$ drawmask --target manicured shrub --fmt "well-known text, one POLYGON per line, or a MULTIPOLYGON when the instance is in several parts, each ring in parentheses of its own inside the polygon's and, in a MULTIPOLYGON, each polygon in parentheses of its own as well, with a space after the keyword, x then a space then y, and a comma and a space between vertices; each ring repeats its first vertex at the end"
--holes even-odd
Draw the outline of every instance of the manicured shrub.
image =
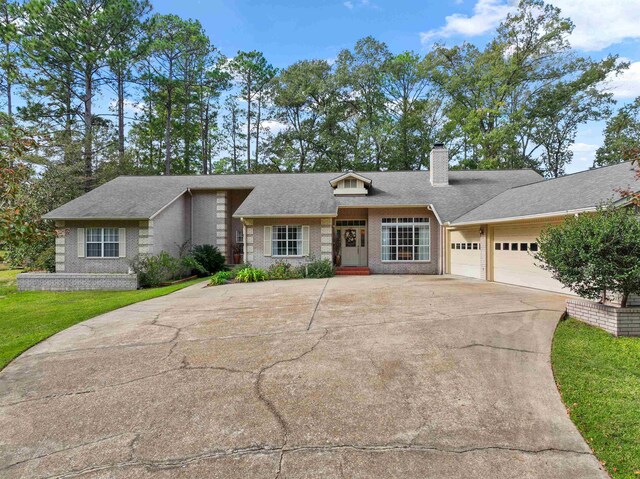
POLYGON ((207 271, 201 263, 191 254, 186 255, 181 257, 180 262, 185 271, 184 275, 191 275, 196 274, 201 277, 207 275, 207 271))
POLYGON ((209 283, 209 285, 213 286, 225 284, 232 278, 233 274, 231 271, 220 271, 211 276, 209 283))
POLYGON ((621 296, 621 305, 625 306, 630 293, 640 293, 640 218, 629 208, 601 208, 594 214, 587 213, 566 219, 562 224, 550 227, 543 231, 539 239, 539 252, 534 256, 541 267, 551 272, 553 277, 578 295, 603 302, 611 298, 612 292, 621 296))
POLYGON ((246 283, 264 281, 269 279, 268 273, 262 269, 250 267, 247 266, 241 269, 236 272, 235 277, 236 281, 246 283))
POLYGON ((165 251, 161 251, 158 255, 150 256, 138 256, 131 261, 130 265, 133 271, 138 274, 138 279, 140 286, 147 287, 152 287, 159 286, 161 282, 171 279, 178 275, 181 269, 181 264, 179 260, 165 251))
POLYGON ((285 261, 277 261, 268 268, 269 279, 274 280, 284 280, 291 279, 300 278, 304 277, 303 271, 298 267, 294 267, 289 263, 285 261))
MULTIPOLYGON (((194 246, 188 256, 192 257, 194 261, 200 265, 204 271, 201 271, 202 275, 212 274, 224 270, 226 261, 224 256, 215 246, 208 244, 194 246)), ((200 270, 196 268, 199 272, 200 270)))
POLYGON ((335 273, 333 263, 329 260, 313 260, 305 266, 305 276, 309 278, 326 278, 333 277, 335 273))

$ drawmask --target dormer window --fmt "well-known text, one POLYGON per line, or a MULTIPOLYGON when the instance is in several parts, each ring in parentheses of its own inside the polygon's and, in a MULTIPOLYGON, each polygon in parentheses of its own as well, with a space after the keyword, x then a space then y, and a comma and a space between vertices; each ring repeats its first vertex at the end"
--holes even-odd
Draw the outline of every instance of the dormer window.
POLYGON ((334 195, 367 195, 371 186, 371 180, 363 176, 353 172, 348 172, 330 181, 331 186, 334 188, 334 195))

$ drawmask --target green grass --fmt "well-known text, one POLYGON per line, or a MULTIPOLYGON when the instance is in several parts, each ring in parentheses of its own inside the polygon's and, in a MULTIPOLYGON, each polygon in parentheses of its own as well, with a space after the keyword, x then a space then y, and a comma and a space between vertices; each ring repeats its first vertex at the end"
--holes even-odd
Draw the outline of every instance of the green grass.
POLYGON ((616 338, 601 330, 572 319, 559 323, 553 342, 552 361, 555 376, 563 399, 573 421, 600 460, 615 479, 640 479, 640 338, 616 338))
POLYGON ((17 292, 15 285, 16 270, 10 271, 0 271, 0 369, 7 365, 11 360, 32 346, 52 335, 75 324, 95 316, 130 304, 168 294, 205 279, 196 279, 179 284, 157 288, 132 291, 31 292, 17 292))

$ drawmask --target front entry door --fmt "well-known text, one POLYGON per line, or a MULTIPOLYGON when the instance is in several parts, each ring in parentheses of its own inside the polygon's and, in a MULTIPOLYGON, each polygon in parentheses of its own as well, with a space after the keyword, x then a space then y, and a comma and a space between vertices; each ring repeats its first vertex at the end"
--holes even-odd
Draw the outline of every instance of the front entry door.
POLYGON ((366 226, 362 225, 363 226, 345 226, 341 227, 341 242, 342 264, 344 266, 367 266, 367 251, 366 226))

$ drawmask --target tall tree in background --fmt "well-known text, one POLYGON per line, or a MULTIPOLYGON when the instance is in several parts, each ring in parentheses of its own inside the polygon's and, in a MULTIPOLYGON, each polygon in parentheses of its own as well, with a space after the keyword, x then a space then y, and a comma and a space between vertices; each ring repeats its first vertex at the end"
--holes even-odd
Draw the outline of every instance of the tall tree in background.
MULTIPOLYGON (((459 47, 447 48, 438 45, 432 55, 436 67, 434 80, 450 99, 448 113, 449 120, 459 126, 472 148, 472 157, 465 166, 485 168, 508 168, 539 167, 535 155, 542 146, 531 133, 538 128, 538 121, 551 121, 567 103, 554 101, 558 87, 562 88, 568 102, 583 103, 573 110, 584 110, 584 104, 595 105, 590 91, 601 99, 605 99, 601 83, 608 74, 618 71, 627 65, 617 63, 614 56, 595 62, 576 57, 570 50, 568 38, 573 29, 572 22, 560 16, 560 10, 539 0, 521 0, 516 12, 510 15, 499 26, 496 37, 483 50, 466 43, 459 47), (541 104, 545 107, 547 117, 538 117, 541 104), (555 105, 556 111, 548 110, 555 105)), ((577 116, 578 124, 587 121, 587 116, 577 116)), ((599 106, 606 107, 606 101, 602 101, 599 106)))
POLYGON ((94 98, 104 80, 104 70, 108 64, 109 54, 121 36, 126 35, 131 25, 135 23, 137 2, 133 0, 67 0, 60 2, 49 0, 30 0, 26 5, 27 16, 23 43, 30 65, 45 82, 49 84, 60 81, 55 75, 62 71, 69 80, 70 94, 82 102, 82 135, 83 183, 85 192, 93 188, 94 155, 93 146, 94 98))
POLYGON ((336 75, 340 86, 345 89, 344 98, 355 112, 354 135, 358 140, 355 146, 354 166, 359 168, 380 170, 386 161, 390 122, 386 105, 386 98, 383 90, 384 74, 384 66, 391 56, 386 44, 378 41, 371 37, 367 37, 357 41, 353 51, 345 50, 341 51, 336 60, 336 75))
POLYGON ((252 131, 251 124, 253 116, 252 112, 252 108, 254 101, 258 101, 258 108, 255 129, 256 147, 255 156, 257 165, 261 122, 260 117, 264 92, 267 87, 275 75, 277 70, 270 64, 267 61, 261 52, 255 51, 244 52, 240 51, 231 61, 229 66, 238 83, 242 97, 246 102, 246 142, 247 170, 251 171, 252 167, 251 158, 251 151, 252 131))
POLYGON ((229 73, 222 68, 225 61, 224 57, 211 52, 198 72, 198 82, 196 86, 198 94, 197 107, 199 113, 202 174, 208 174, 211 170, 212 158, 214 151, 214 143, 219 146, 221 138, 217 123, 218 107, 217 103, 222 91, 227 90, 231 86, 229 73))
MULTIPOLYGON (((161 95, 163 99, 165 120, 164 141, 165 154, 164 158, 166 175, 171 174, 172 158, 172 124, 177 91, 180 87, 184 90, 179 93, 185 93, 185 87, 192 79, 192 58, 208 54, 209 42, 198 21, 184 20, 175 15, 162 15, 156 14, 146 22, 145 27, 148 42, 146 46, 146 53, 150 59, 149 63, 154 80, 162 91, 161 95)), ((186 88, 188 95, 190 90, 186 88)))
POLYGON ((330 87, 329 78, 331 74, 331 68, 325 60, 309 60, 297 62, 281 72, 274 85, 274 102, 277 109, 277 119, 288 127, 279 136, 279 150, 281 155, 286 157, 289 151, 294 157, 289 159, 295 170, 302 172, 311 169, 316 156, 322 154, 320 145, 318 145, 319 130, 323 117, 323 104, 327 97, 327 91, 330 87))
POLYGON ((596 157, 593 165, 597 167, 616 164, 627 161, 634 160, 640 156, 640 96, 634 102, 623 107, 607 122, 604 132, 604 143, 596 152, 596 157))
POLYGON ((124 169, 125 155, 125 116, 126 86, 132 79, 132 69, 140 54, 140 43, 142 39, 142 26, 141 19, 152 9, 148 0, 131 1, 132 13, 123 19, 124 25, 118 32, 118 37, 113 39, 113 47, 108 54, 108 67, 113 80, 107 83, 114 91, 116 95, 116 107, 118 138, 118 161, 121 169, 124 169))
POLYGON ((241 109, 238 100, 235 96, 231 95, 225 101, 225 109, 226 113, 223 119, 223 128, 225 135, 227 145, 227 149, 230 153, 231 173, 237 173, 245 169, 240 167, 240 157, 245 146, 245 136, 241 127, 241 109))
POLYGON ((389 168, 410 170, 428 166, 428 154, 433 144, 438 141, 446 141, 442 134, 443 112, 442 108, 443 102, 442 95, 434 88, 430 81, 432 68, 428 58, 421 58, 414 52, 404 52, 388 58, 384 65, 384 73, 383 88, 387 97, 388 110, 393 120, 392 145, 389 161, 389 168))
POLYGON ((2 43, 2 59, 0 62, 0 91, 3 95, 6 103, 7 113, 9 117, 13 117, 13 89, 19 78, 20 73, 19 30, 19 24, 21 20, 22 12, 21 6, 15 0, 0 0, 0 40, 2 43))

